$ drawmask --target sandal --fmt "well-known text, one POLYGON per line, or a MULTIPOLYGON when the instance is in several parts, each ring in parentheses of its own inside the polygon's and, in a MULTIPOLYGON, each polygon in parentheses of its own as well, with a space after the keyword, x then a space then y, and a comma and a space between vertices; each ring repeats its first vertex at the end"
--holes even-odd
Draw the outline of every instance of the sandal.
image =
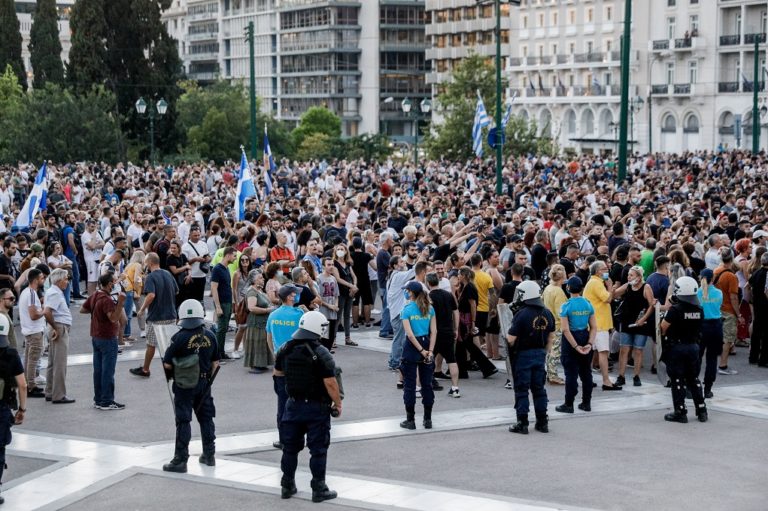
POLYGON ((346 339, 348 340, 345 340, 345 345, 348 346, 358 346, 358 343, 355 342, 350 339, 346 339))

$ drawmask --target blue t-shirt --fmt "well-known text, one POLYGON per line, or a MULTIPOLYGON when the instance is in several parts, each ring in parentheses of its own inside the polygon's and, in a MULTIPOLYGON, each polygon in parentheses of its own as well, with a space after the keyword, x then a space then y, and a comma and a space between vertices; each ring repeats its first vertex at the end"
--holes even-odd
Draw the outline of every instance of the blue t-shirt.
POLYGON ((211 283, 216 282, 218 285, 217 291, 220 304, 229 304, 233 303, 232 294, 231 275, 227 267, 220 263, 214 266, 211 271, 211 283))
POLYGON ((70 225, 66 225, 62 231, 63 238, 62 243, 63 248, 64 246, 63 254, 72 261, 75 257, 73 247, 69 244, 68 236, 71 232, 75 238, 76 234, 74 230, 70 225))
POLYGON ((594 314, 594 308, 588 300, 581 296, 570 299, 562 305, 560 313, 560 318, 567 318, 569 325, 569 330, 576 331, 587 330, 589 326, 589 317, 594 314))
POLYGON ((427 315, 422 315, 416 303, 411 301, 406 304, 401 313, 401 320, 408 320, 412 331, 416 337, 429 335, 430 331, 430 320, 435 314, 434 310, 432 306, 429 307, 429 311, 427 315))
POLYGON ((669 277, 658 273, 652 273, 645 282, 652 288, 654 297, 663 305, 665 304, 669 288, 669 277))
POLYGON ((283 305, 268 315, 266 329, 267 333, 272 335, 273 346, 275 351, 292 338, 290 337, 299 329, 299 320, 303 314, 303 310, 290 306, 283 305))
POLYGON ((703 309, 704 314, 703 319, 707 320, 712 319, 717 319, 721 318, 721 307, 723 300, 723 296, 722 291, 713 285, 709 284, 708 287, 708 299, 704 300, 702 289, 699 289, 697 295, 703 309))

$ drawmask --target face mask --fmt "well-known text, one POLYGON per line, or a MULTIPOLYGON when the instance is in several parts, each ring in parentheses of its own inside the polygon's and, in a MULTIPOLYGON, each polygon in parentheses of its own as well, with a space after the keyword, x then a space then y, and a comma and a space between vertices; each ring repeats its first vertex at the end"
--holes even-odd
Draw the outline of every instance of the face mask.
POLYGON ((629 281, 629 284, 632 286, 634 286, 638 284, 638 280, 636 279, 634 280, 629 281))
POLYGON ((336 256, 340 258, 342 258, 345 256, 346 252, 343 250, 337 250, 336 252, 336 256))
POLYGON ((606 272, 602 274, 602 278, 605 282, 606 281, 609 279, 609 273, 606 272))
POLYGON ((410 298, 409 294, 407 290, 405 290, 404 292, 403 290, 404 297, 407 301, 411 299, 410 298))

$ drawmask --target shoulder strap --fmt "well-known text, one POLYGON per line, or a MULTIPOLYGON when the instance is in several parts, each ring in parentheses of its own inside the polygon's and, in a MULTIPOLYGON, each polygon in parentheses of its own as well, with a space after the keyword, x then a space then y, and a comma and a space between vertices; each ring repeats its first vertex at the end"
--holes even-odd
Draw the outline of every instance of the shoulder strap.
POLYGON ((195 246, 191 242, 191 241, 186 242, 191 246, 198 257, 200 256, 199 252, 197 251, 195 246))
POLYGON ((725 269, 717 275, 714 279, 712 283, 714 285, 716 285, 722 275, 727 272, 731 273, 735 275, 735 273, 730 269, 725 269))

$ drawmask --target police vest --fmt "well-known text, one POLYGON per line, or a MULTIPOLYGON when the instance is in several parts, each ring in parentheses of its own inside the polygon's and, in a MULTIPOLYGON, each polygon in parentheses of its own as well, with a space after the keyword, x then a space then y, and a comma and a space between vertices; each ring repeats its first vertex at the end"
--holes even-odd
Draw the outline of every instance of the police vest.
POLYGON ((521 351, 535 349, 542 349, 546 347, 549 337, 550 332, 554 330, 554 319, 550 312, 545 308, 541 307, 525 305, 518 313, 521 323, 521 329, 515 343, 516 351, 521 351))
POLYGON ((287 394, 292 398, 324 401, 329 399, 322 380, 318 375, 317 366, 322 363, 309 342, 293 345, 285 357, 284 368, 287 394))
POLYGON ((700 342, 701 334, 701 326, 703 318, 703 311, 701 307, 685 302, 679 302, 672 306, 665 317, 669 321, 670 325, 666 332, 666 336, 669 341, 687 344, 696 343, 700 342))

